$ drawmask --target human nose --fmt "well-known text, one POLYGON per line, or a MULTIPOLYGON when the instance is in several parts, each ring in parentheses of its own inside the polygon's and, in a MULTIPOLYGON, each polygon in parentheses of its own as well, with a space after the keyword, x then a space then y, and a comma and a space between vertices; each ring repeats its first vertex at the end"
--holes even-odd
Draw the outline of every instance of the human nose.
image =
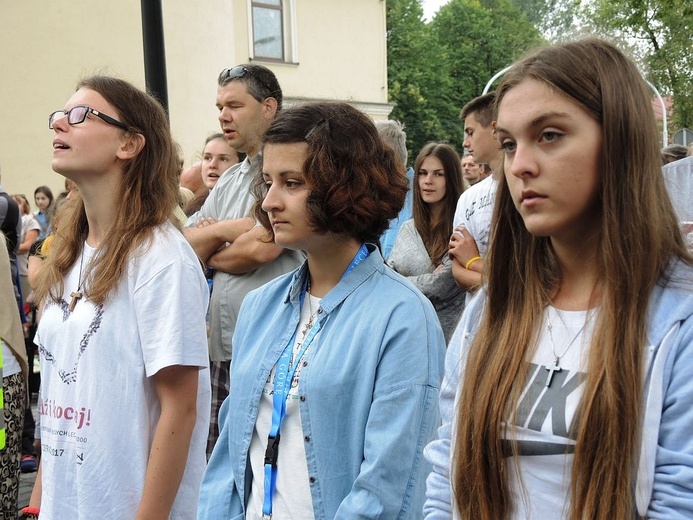
POLYGON ((58 113, 55 114, 51 122, 54 131, 59 131, 57 130, 65 131, 66 127, 69 126, 68 119, 68 115, 66 112, 62 112, 62 114, 58 113))
POLYGON ((471 140, 469 135, 466 135, 463 141, 463 148, 469 149, 471 145, 471 140))
POLYGON ((211 168, 218 169, 219 158, 217 157, 212 157, 209 162, 209 167, 211 168))
POLYGON ((268 213, 274 210, 277 210, 280 206, 280 199, 276 185, 272 184, 268 188, 264 198, 261 206, 264 211, 268 213))
POLYGON ((230 109, 227 107, 223 107, 220 111, 218 117, 219 121, 222 122, 229 122, 232 120, 231 113, 230 109))
POLYGON ((538 171, 537 159, 533 149, 533 147, 518 142, 515 145, 515 149, 512 154, 505 156, 505 169, 514 176, 519 177, 534 176, 538 171))

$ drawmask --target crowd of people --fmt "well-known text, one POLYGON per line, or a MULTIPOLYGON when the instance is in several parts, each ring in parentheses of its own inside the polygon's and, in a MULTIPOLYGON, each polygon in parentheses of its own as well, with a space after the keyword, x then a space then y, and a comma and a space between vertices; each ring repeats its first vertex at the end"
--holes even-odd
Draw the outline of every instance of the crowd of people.
POLYGON ((409 168, 404 126, 394 120, 376 122, 347 103, 307 103, 284 109, 281 86, 273 72, 258 64, 237 65, 218 74, 216 103, 221 130, 205 139, 199 162, 184 171, 163 110, 155 99, 123 80, 99 75, 81 80, 63 108, 50 114, 54 171, 66 178, 66 191, 56 198, 45 185, 35 189, 36 213, 25 196, 0 192, 0 293, 6 302, 0 314, 4 408, 0 519, 17 518, 17 476, 40 456, 31 502, 21 510, 24 518, 203 519, 320 518, 482 519, 685 518, 693 517, 693 309, 692 204, 693 156, 662 165, 677 149, 660 150, 646 85, 634 63, 609 42, 587 39, 541 48, 513 65, 494 92, 472 99, 460 110, 465 136, 461 157, 449 143, 426 143, 409 168), (41 378, 35 432, 27 396, 34 348, 40 355, 41 378))

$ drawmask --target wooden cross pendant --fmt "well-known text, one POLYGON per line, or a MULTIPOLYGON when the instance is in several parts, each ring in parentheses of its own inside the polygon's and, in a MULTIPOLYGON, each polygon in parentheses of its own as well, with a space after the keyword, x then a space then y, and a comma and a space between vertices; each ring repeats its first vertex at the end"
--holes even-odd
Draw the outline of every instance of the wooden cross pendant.
POLYGON ((79 291, 75 291, 77 292, 71 292, 70 295, 72 298, 68 308, 69 312, 72 312, 74 309, 78 300, 82 298, 83 294, 79 291))
POLYGON ((556 357, 552 366, 545 366, 545 369, 549 372, 545 386, 550 387, 553 377, 556 372, 560 372, 562 370, 559 364, 560 358, 556 357))

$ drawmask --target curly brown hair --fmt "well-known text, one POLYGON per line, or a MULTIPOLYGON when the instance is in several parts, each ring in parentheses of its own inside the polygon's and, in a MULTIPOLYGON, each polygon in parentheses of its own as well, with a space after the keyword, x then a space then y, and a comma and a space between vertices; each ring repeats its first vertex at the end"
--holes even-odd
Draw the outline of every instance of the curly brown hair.
MULTIPOLYGON (((345 103, 321 103, 297 106, 282 112, 266 132, 264 144, 308 143, 308 147, 303 172, 303 178, 310 190, 306 203, 311 226, 317 233, 349 236, 361 242, 376 243, 389 224, 389 220, 397 216, 403 206, 409 183, 401 172, 405 169, 390 147, 383 144, 372 121, 361 111, 345 103)), ((274 238, 267 214, 261 206, 267 191, 261 172, 256 179, 253 188, 257 201, 255 207, 256 218, 269 230, 267 240, 271 242, 274 238)))

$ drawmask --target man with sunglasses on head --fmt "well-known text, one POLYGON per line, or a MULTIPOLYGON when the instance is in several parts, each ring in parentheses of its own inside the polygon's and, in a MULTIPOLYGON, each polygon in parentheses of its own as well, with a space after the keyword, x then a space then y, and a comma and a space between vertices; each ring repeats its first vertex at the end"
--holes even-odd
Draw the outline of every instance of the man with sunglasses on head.
POLYGON ((210 367, 212 386, 212 409, 207 451, 209 457, 218 436, 218 411, 229 390, 229 369, 232 352, 232 338, 241 302, 248 292, 297 267, 302 261, 301 254, 259 240, 267 231, 251 217, 255 199, 251 192, 252 181, 261 168, 261 150, 264 134, 282 106, 282 91, 274 73, 265 67, 255 64, 245 64, 221 71, 219 77, 216 103, 222 131, 227 142, 238 151, 247 153, 247 158, 241 163, 233 166, 223 174, 200 210, 189 218, 184 229, 185 236, 203 262, 215 270, 209 310, 210 329, 209 338, 210 367))

